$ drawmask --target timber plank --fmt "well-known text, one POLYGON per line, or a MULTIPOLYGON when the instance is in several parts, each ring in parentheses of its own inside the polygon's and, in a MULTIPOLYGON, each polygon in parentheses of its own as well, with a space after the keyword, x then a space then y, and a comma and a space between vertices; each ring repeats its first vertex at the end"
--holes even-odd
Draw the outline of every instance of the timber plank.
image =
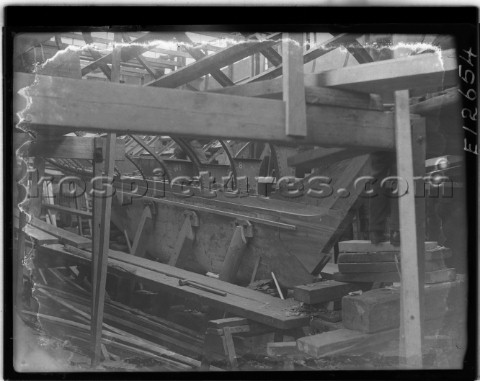
MULTIPOLYGON (((378 244, 373 244, 368 240, 350 240, 348 241, 343 241, 339 242, 339 252, 348 252, 352 253, 369 252, 399 252, 400 248, 392 245, 390 242, 382 242, 378 244)), ((433 241, 425 242, 425 250, 430 251, 436 249, 438 246, 437 242, 433 241)))
POLYGON ((432 114, 437 115, 440 111, 453 106, 460 107, 461 97, 459 93, 456 88, 454 89, 449 89, 443 94, 438 95, 415 104, 410 107, 410 112, 415 114, 422 115, 430 115, 432 114))
POLYGON ((425 284, 430 284, 447 282, 451 282, 455 281, 456 277, 456 270, 453 268, 447 268, 443 269, 429 272, 425 272, 425 284))
MULTIPOLYGON (((367 94, 354 92, 338 89, 323 87, 305 86, 305 100, 307 104, 342 106, 352 108, 376 110, 381 110, 380 106, 373 102, 371 96, 367 94)), ((283 90, 281 77, 274 79, 232 86, 219 89, 212 89, 207 92, 251 97, 259 97, 277 99, 281 99, 283 90)))
POLYGON ((297 346, 299 350, 308 354, 313 357, 319 357, 341 352, 345 351, 358 344, 378 344, 387 341, 395 340, 399 334, 399 330, 395 329, 374 334, 367 334, 344 328, 336 330, 330 331, 315 335, 304 337, 297 340, 297 346))
POLYGON ((33 239, 36 242, 40 245, 58 243, 59 239, 58 238, 28 224, 27 224, 24 229, 26 235, 33 239))
MULTIPOLYGON (((191 272, 141 258, 137 258, 124 253, 114 252, 111 249, 108 261, 110 270, 114 272, 119 271, 124 275, 129 273, 146 285, 182 297, 193 298, 199 302, 204 303, 242 317, 270 326, 281 329, 289 329, 308 325, 309 316, 290 316, 288 309, 299 305, 291 299, 284 301, 277 298, 251 290, 197 274, 191 272), (195 281, 227 292, 227 297, 220 296, 209 292, 186 286, 179 286, 178 281, 179 277, 195 281), (133 258, 144 264, 148 264, 149 269, 126 262, 133 258), (161 268, 165 273, 158 272, 161 268)), ((43 245, 39 251, 39 260, 72 263, 89 263, 91 259, 91 253, 78 249, 74 254, 64 250, 63 245, 43 245)))
POLYGON ((39 229, 49 234, 58 238, 60 242, 66 243, 75 247, 80 248, 87 248, 91 247, 91 240, 89 239, 70 232, 47 223, 35 217, 32 217, 30 224, 34 227, 39 229))
MULTIPOLYGON (((365 272, 370 273, 381 272, 379 273, 388 272, 393 272, 397 271, 397 266, 401 271, 401 265, 399 260, 398 264, 394 262, 376 262, 370 263, 366 262, 362 263, 347 263, 343 262, 338 264, 339 271, 342 273, 363 273, 365 272)), ((434 261, 425 261, 425 271, 435 271, 440 270, 445 268, 446 266, 443 260, 438 260, 434 261)))
MULTIPOLYGON (((41 76, 36 76, 37 82, 27 90, 32 100, 27 116, 31 119, 30 127, 56 127, 72 130, 77 130, 110 132, 121 131, 136 134, 172 134, 182 136, 209 136, 236 139, 254 139, 287 144, 301 144, 329 146, 350 146, 391 149, 394 144, 393 115, 385 112, 347 108, 342 109, 332 106, 307 105, 307 136, 302 138, 285 136, 285 107, 283 102, 279 100, 264 99, 172 89, 129 86, 128 91, 126 85, 41 76), (162 124, 157 122, 162 117, 162 124)), ((19 80, 29 74, 15 73, 19 80)))
MULTIPOLYGON (((389 251, 385 252, 367 252, 349 253, 351 252, 340 253, 338 257, 338 263, 355 263, 378 262, 395 262, 395 258, 400 259, 400 253, 393 251, 389 251)), ((445 259, 451 257, 451 250, 446 248, 437 248, 439 249, 429 250, 425 252, 425 261, 431 261, 445 259)))
MULTIPOLYGON (((396 288, 392 289, 384 289, 376 289, 357 295, 351 295, 345 296, 342 300, 342 320, 345 327, 366 333, 370 333, 399 327, 401 318, 400 309, 400 289, 396 288)), ((425 298, 425 304, 424 308, 426 320, 430 320, 443 317, 449 309, 449 304, 458 302, 466 297, 464 286, 464 281, 459 280, 452 282, 433 284, 424 286, 425 298)))
POLYGON ((362 283, 383 282, 400 282, 400 276, 398 270, 394 272, 383 272, 347 273, 343 273, 337 272, 329 275, 329 279, 331 279, 342 282, 362 283))
POLYGON ((418 89, 423 93, 436 91, 443 88, 448 88, 458 84, 458 78, 456 56, 455 50, 445 50, 440 54, 432 53, 387 60, 335 69, 315 74, 308 74, 306 79, 308 86, 321 86, 338 88, 366 93, 391 93, 397 90, 418 89))
POLYGON ((307 304, 314 304, 327 302, 340 299, 351 291, 355 291, 361 289, 356 285, 330 280, 327 281, 297 286, 294 289, 294 299, 307 304))

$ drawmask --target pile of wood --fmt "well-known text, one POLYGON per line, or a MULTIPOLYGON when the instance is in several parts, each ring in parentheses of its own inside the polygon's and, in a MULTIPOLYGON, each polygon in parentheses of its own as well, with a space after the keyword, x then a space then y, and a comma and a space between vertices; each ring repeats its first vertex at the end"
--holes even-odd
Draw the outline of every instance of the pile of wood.
MULTIPOLYGON (((102 336, 102 353, 104 361, 113 361, 128 358, 143 363, 148 362, 163 370, 194 370, 200 367, 200 361, 204 340, 203 336, 192 330, 169 321, 143 312, 111 300, 106 300, 102 336)), ((90 329, 91 309, 91 300, 90 293, 81 285, 73 281, 68 275, 72 268, 56 268, 42 272, 36 285, 32 295, 38 303, 38 308, 31 311, 23 310, 25 314, 36 317, 47 334, 62 340, 67 340, 83 354, 90 355, 91 345, 90 329)))
MULTIPOLYGON (((400 249, 386 242, 375 245, 368 241, 355 240, 339 242, 338 272, 335 279, 344 281, 371 282, 399 282, 401 270, 400 249)), ((440 246, 435 242, 425 242, 425 283, 433 283, 451 281, 455 280, 456 273, 454 268, 448 268, 445 260, 451 256, 451 250, 440 246)))

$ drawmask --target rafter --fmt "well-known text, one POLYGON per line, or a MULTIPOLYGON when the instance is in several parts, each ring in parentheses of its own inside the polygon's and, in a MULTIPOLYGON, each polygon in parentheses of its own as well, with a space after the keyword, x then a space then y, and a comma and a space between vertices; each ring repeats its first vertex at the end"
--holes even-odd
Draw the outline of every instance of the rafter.
MULTIPOLYGON (((143 46, 131 45, 133 46, 124 47, 122 48, 121 57, 121 62, 126 62, 147 51, 151 50, 155 46, 149 46, 147 45, 143 46)), ((111 63, 112 57, 112 53, 106 54, 108 55, 98 57, 95 61, 86 66, 82 70, 82 76, 83 76, 96 69, 99 65, 111 63)), ((154 33, 146 33, 146 34, 133 41, 132 43, 141 44, 147 43, 159 39, 158 35, 154 33)), ((176 33, 169 33, 166 35, 162 34, 162 38, 172 38, 176 36, 176 33)))
MULTIPOLYGON (((328 41, 317 45, 312 49, 308 51, 303 54, 304 64, 305 64, 324 55, 329 52, 338 48, 342 44, 348 43, 355 39, 359 36, 355 34, 342 34, 332 38, 328 41)), ((244 80, 239 82, 238 84, 241 84, 276 78, 282 74, 283 65, 278 65, 255 76, 244 80)))
POLYGON ((255 53, 263 50, 274 45, 277 41, 268 40, 260 42, 254 42, 248 41, 239 43, 224 49, 212 55, 206 56, 194 63, 186 66, 180 69, 151 82, 146 85, 150 86, 167 87, 174 88, 183 85, 204 75, 208 74, 213 70, 229 65, 255 53))
MULTIPOLYGON (((102 56, 99 52, 92 48, 88 48, 88 50, 91 56, 97 61, 94 62, 100 62, 94 67, 100 67, 101 70, 110 81, 111 78, 111 70, 106 63, 100 61, 102 57, 102 56)), ((91 34, 91 33, 86 32, 82 32, 84 39, 87 44, 93 44, 93 40, 91 34)), ((84 69, 82 69, 82 76, 83 76, 88 73, 84 73, 84 69)))

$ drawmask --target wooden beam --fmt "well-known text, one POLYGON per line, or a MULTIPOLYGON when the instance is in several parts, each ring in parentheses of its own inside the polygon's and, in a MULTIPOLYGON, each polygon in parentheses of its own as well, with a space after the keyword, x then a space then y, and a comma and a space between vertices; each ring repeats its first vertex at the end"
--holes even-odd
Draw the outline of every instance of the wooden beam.
MULTIPOLYGON (((318 44, 310 50, 303 54, 303 60, 304 64, 316 59, 326 54, 331 51, 336 49, 343 44, 347 44, 356 39, 360 35, 356 34, 341 34, 325 42, 318 44)), ((240 80, 239 84, 250 83, 263 80, 272 79, 278 77, 282 74, 283 64, 281 64, 255 76, 241 81, 240 80)))
MULTIPOLYGON (((145 69, 147 72, 155 78, 158 78, 159 76, 156 72, 151 69, 145 59, 143 58, 141 54, 140 54, 135 57, 135 58, 145 69)), ((125 33, 122 34, 124 42, 130 43, 131 42, 131 38, 125 33)))
POLYGON ((33 216, 29 223, 34 227, 39 229, 49 234, 58 238, 60 242, 64 243, 80 248, 87 248, 91 247, 91 241, 88 239, 80 236, 76 234, 49 224, 33 216))
MULTIPOLYGON (((113 52, 103 56, 95 50, 90 49, 90 53, 95 52, 95 57, 93 53, 92 55, 95 59, 95 61, 89 64, 82 69, 82 77, 99 67, 101 68, 112 62, 113 52)), ((126 47, 122 48, 120 54, 120 62, 126 62, 147 51, 151 49, 148 45, 139 46, 135 45, 126 47)), ((142 44, 158 39, 156 35, 152 33, 146 33, 146 34, 133 41, 133 43, 142 44)), ((88 42, 87 40, 84 40, 91 45, 93 42, 90 35, 88 42)), ((167 35, 172 38, 175 37, 175 33, 167 35)), ((87 37, 91 34, 87 34, 87 37)), ((152 45, 151 48, 154 48, 152 45)))
POLYGON ((339 282, 331 280, 326 281, 318 282, 310 284, 296 286, 294 289, 294 299, 307 304, 316 304, 339 300, 350 292, 361 289, 358 285, 339 282))
MULTIPOLYGON (((103 317, 108 258, 110 235, 111 196, 113 188, 110 184, 103 183, 99 189, 97 180, 94 186, 96 191, 102 191, 104 187, 107 193, 103 195, 93 194, 93 229, 92 233, 93 243, 92 280, 92 318, 91 323, 92 345, 92 366, 96 366, 100 360, 103 317)), ((114 150, 116 139, 116 133, 107 134, 105 149, 102 153, 102 162, 96 162, 94 159, 94 175, 99 176, 103 174, 109 178, 113 178, 114 162, 114 150)))
MULTIPOLYGON (((197 61, 202 59, 207 56, 207 55, 198 49, 189 47, 188 45, 193 44, 191 40, 186 34, 182 34, 176 38, 180 41, 186 43, 185 50, 197 61)), ((215 68, 210 71, 213 78, 222 86, 230 86, 234 85, 230 78, 221 71, 220 68, 215 68)))
MULTIPOLYGON (((105 142, 103 138, 63 136, 46 136, 38 133, 36 140, 32 141, 29 147, 28 153, 30 157, 61 158, 92 160, 94 153, 95 139, 99 139, 104 146, 105 142)), ((120 161, 125 160, 125 149, 124 140, 121 139, 117 139, 115 149, 115 160, 120 161)))
MULTIPOLYGON (((39 127, 51 126, 86 131, 119 132, 192 136, 219 137, 242 140, 247 139, 261 140, 286 144, 300 144, 342 147, 356 147, 394 149, 393 114, 370 110, 361 110, 329 106, 307 105, 307 135, 304 139, 285 136, 285 112, 283 102, 269 99, 253 99, 243 97, 178 90, 131 86, 125 92, 125 86, 121 85, 71 79, 37 76, 36 84, 27 89, 32 101, 24 123, 29 123, 31 127, 39 127)), ((30 76, 27 74, 16 73, 17 77, 30 76)))
POLYGON ((214 69, 219 69, 242 59, 266 48, 275 45, 275 41, 268 40, 261 42, 253 42, 249 41, 236 44, 211 55, 205 57, 195 62, 149 83, 145 86, 167 87, 174 88, 183 85, 211 72, 214 69))
MULTIPOLYGON (((409 113, 409 90, 395 91, 395 123, 397 166, 397 177, 407 180, 408 190, 399 200, 401 267, 401 290, 402 312, 401 320, 403 324, 401 329, 405 355, 408 364, 413 368, 422 368, 422 319, 420 305, 421 294, 424 285, 420 285, 419 248, 418 239, 424 244, 424 236, 418 236, 417 223, 417 213, 415 209, 415 197, 413 187, 414 181, 412 137, 409 113)), ((399 186, 403 186, 403 191, 407 190, 401 181, 399 186)))
MULTIPOLYGON (((92 57, 92 58, 96 60, 95 62, 98 62, 96 66, 95 65, 95 69, 98 65, 102 71, 109 80, 110 80, 111 76, 111 70, 106 63, 98 61, 102 58, 102 56, 99 52, 94 49, 96 48, 88 48, 88 51, 92 57)), ((93 44, 93 40, 90 32, 82 32, 83 37, 86 43, 89 45, 93 44)), ((89 73, 84 71, 85 68, 82 69, 82 76, 87 75, 85 74, 89 73)))
POLYGON ((410 89, 417 90, 421 93, 432 92, 444 88, 448 88, 458 84, 458 78, 456 56, 454 49, 437 54, 433 53, 388 60, 379 61, 371 63, 346 67, 327 71, 315 74, 307 74, 305 79, 308 86, 330 87, 366 93, 386 94, 396 90, 410 89))
POLYGON ((301 136, 303 137, 307 135, 306 113, 305 98, 303 60, 302 54, 303 52, 303 33, 285 33, 282 40, 283 52, 283 99, 286 105, 286 136, 301 136))
MULTIPOLYGON (((158 48, 152 48, 151 51, 165 55, 169 55, 187 58, 191 56, 188 53, 177 50, 173 50, 158 48)), ((66 38, 70 38, 78 40, 83 40, 81 33, 77 33, 73 32, 74 33, 61 33, 61 37, 66 38)), ((110 44, 113 40, 104 38, 92 36, 92 42, 98 42, 104 44, 110 44)), ((157 37, 161 37, 161 33, 158 33, 151 37, 156 40, 157 37)), ((133 33, 123 33, 130 38, 133 33)))
POLYGON ((59 239, 58 238, 30 225, 27 224, 24 230, 26 235, 28 236, 39 245, 50 244, 58 243, 59 239))
MULTIPOLYGON (((343 241, 339 242, 339 252, 356 253, 381 252, 399 252, 399 248, 393 245, 389 242, 384 242, 377 244, 372 244, 370 240, 351 240, 347 241, 343 241)), ((438 247, 438 243, 435 241, 428 241, 424 242, 425 246, 425 250, 431 251, 436 249, 438 247)))
MULTIPOLYGON (((103 178, 101 180, 101 186, 99 190, 97 180, 94 184, 93 203, 92 244, 92 298, 91 321, 91 343, 92 347, 91 358, 91 364, 93 368, 100 362, 103 319, 105 298, 110 237, 111 211, 113 192, 113 188, 110 182, 114 175, 116 138, 116 133, 109 133, 105 138, 106 142, 104 148, 99 143, 97 139, 96 154, 93 158, 93 170, 94 178, 106 177, 107 181, 103 178), (100 149, 100 156, 97 154, 100 149)), ((120 79, 120 72, 121 50, 120 46, 115 45, 112 54, 112 59, 111 80, 117 83, 120 79)), ((121 34, 116 32, 114 36, 115 43, 121 43, 121 34)))
POLYGON ((425 100, 412 105, 411 104, 410 112, 415 114, 422 115, 427 115, 434 114, 438 115, 441 111, 448 107, 456 106, 460 108, 461 106, 461 98, 457 88, 452 89, 448 89, 445 93, 425 100))
MULTIPOLYGON (((271 47, 261 51, 261 53, 264 57, 268 59, 273 66, 277 66, 281 64, 282 64, 282 56, 275 50, 271 47)), ((249 39, 252 39, 261 40, 261 35, 259 39, 258 34, 252 35, 247 34, 249 33, 242 33, 243 35, 249 39)), ((274 35, 275 37, 271 36, 272 39, 277 39, 276 35, 274 35)), ((277 35, 280 39, 281 35, 281 34, 277 35)))
MULTIPOLYGON (((382 110, 382 107, 375 103, 370 95, 337 89, 322 87, 305 86, 305 100, 307 104, 328 105, 362 109, 377 110, 382 110)), ((275 99, 282 99, 283 86, 281 77, 275 79, 261 81, 228 87, 220 89, 215 89, 207 92, 252 97, 259 97, 275 99)))

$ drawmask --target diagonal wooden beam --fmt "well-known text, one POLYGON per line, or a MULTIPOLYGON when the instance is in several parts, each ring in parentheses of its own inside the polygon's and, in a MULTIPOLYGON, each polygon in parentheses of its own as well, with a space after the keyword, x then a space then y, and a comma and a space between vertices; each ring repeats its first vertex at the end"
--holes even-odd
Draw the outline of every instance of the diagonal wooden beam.
MULTIPOLYGON (((282 62, 282 56, 276 51, 271 47, 268 48, 260 52, 273 66, 277 66, 281 64, 282 62)), ((257 34, 251 35, 245 32, 244 36, 253 39, 260 40, 257 34)), ((280 33, 279 38, 281 35, 280 33)))
MULTIPOLYGON (((374 62, 373 58, 370 55, 364 47, 355 39, 348 42, 350 43, 345 44, 345 48, 347 49, 349 53, 353 55, 356 60, 361 64, 365 63, 374 62)), ((341 34, 332 34, 334 37, 339 35, 341 34)))
MULTIPOLYGON (((304 64, 305 64, 326 54, 331 51, 336 49, 343 44, 350 42, 354 40, 358 37, 358 34, 342 34, 337 36, 336 36, 326 42, 317 45, 312 49, 304 53, 303 56, 304 64)), ((239 82, 239 84, 249 83, 263 80, 272 79, 278 77, 282 75, 283 65, 279 65, 255 76, 239 82)))
POLYGON ((219 69, 240 60, 244 58, 274 45, 276 41, 266 40, 268 41, 256 42, 247 41, 239 43, 208 56, 206 56, 194 63, 184 67, 147 84, 147 86, 167 87, 174 88, 183 85, 211 72, 214 69, 219 69))
MULTIPOLYGON (((153 46, 151 48, 147 46, 131 46, 127 47, 123 47, 121 50, 121 62, 126 62, 145 52, 150 50, 153 46)), ((112 52, 102 57, 100 53, 96 52, 97 53, 96 57, 93 57, 97 60, 89 64, 82 69, 82 76, 83 76, 96 69, 98 66, 105 65, 112 62, 112 52)), ((156 40, 160 37, 163 39, 168 38, 173 38, 178 34, 174 33, 162 34, 162 36, 158 36, 158 34, 152 33, 146 33, 146 34, 133 41, 133 43, 141 44, 150 42, 156 40)), ((91 42, 94 42, 90 35, 91 42)))
MULTIPOLYGON (((211 70, 211 74, 214 79, 223 87, 228 86, 233 86, 234 84, 220 69, 216 68, 211 70)), ((198 49, 192 48, 187 45, 185 48, 188 53, 196 60, 198 61, 202 59, 207 56, 207 55, 198 49)), ((187 44, 191 44, 192 42, 185 34, 177 36, 177 40, 178 40, 187 44)))
MULTIPOLYGON (((94 62, 98 62, 96 66, 91 69, 87 71, 86 72, 84 67, 82 70, 82 76, 86 75, 89 72, 93 70, 98 67, 100 67, 100 68, 105 75, 110 81, 111 77, 111 70, 106 63, 98 61, 102 58, 102 55, 94 49, 92 48, 88 48, 88 50, 91 56, 97 61, 94 62)), ((93 39, 90 32, 82 32, 83 37, 85 42, 90 45, 91 44, 93 44, 93 39)), ((91 65, 87 65, 87 67, 89 66, 91 65)))
MULTIPOLYGON (((157 78, 160 76, 154 72, 148 65, 147 63, 141 55, 141 53, 134 58, 145 68, 147 72, 155 78, 157 78)), ((125 33, 122 34, 124 42, 130 43, 132 41, 130 37, 125 33)))

